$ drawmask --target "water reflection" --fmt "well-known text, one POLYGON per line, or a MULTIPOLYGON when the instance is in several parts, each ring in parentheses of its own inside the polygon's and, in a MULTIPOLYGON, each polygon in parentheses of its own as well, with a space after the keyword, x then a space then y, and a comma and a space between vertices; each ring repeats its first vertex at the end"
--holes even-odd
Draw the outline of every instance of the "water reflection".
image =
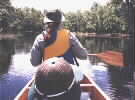
POLYGON ((15 45, 14 41, 15 43, 14 39, 1 39, 0 42, 0 74, 5 73, 8 71, 10 63, 11 63, 11 58, 14 53, 14 43, 15 45))
POLYGON ((132 76, 132 73, 129 73, 126 67, 126 69, 118 69, 117 67, 117 69, 110 66, 109 71, 110 77, 110 81, 112 84, 111 86, 113 90, 116 90, 114 91, 113 92, 114 96, 117 97, 117 100, 132 100, 133 98, 133 80, 131 79, 134 79, 130 76, 132 76))
POLYGON ((34 37, 20 37, 16 39, 15 50, 16 53, 25 52, 23 53, 28 53, 30 50, 34 40, 34 37))
POLYGON ((3 100, 13 100, 13 99, 16 95, 27 82, 29 80, 24 77, 26 76, 22 76, 16 75, 12 73, 8 73, 6 74, 2 74, 4 75, 0 76, 0 99, 3 100))
POLYGON ((12 58, 12 62, 10 66, 10 68, 8 72, 9 73, 4 74, 0 76, 0 100, 13 100, 14 98, 25 85, 31 78, 36 70, 36 68, 32 68, 34 67, 30 64, 29 59, 29 53, 27 53, 21 52, 23 53, 18 53, 13 56, 12 58))
MULTIPOLYGON (((94 68, 95 79, 98 85, 110 96, 112 100, 132 100, 134 95, 133 94, 133 68, 134 64, 131 64, 135 61, 132 60, 134 60, 132 56, 133 56, 133 45, 131 44, 126 43, 127 40, 122 38, 117 39, 113 39, 95 38, 86 38, 86 37, 81 39, 83 44, 89 51, 89 53, 99 53, 108 50, 112 50, 125 51, 125 47, 126 49, 127 55, 128 55, 127 59, 129 63, 131 63, 129 66, 125 66, 124 68, 120 68, 122 69, 112 66, 107 66, 109 67, 105 70, 101 70, 105 68, 104 67, 100 67, 96 66, 92 68, 94 68), (129 53, 130 51, 130 55, 129 53), (129 46, 130 45, 130 48, 129 46)), ((95 58, 97 57, 90 57, 92 64, 96 64, 102 60, 95 58)))
POLYGON ((93 67, 93 69, 95 76, 94 78, 96 82, 107 95, 113 100, 115 100, 116 99, 113 93, 114 91, 114 89, 112 89, 111 85, 113 83, 109 82, 112 81, 110 79, 110 75, 108 71, 108 68, 103 65, 98 64, 96 65, 91 66, 93 67))
MULTIPOLYGON (((10 67, 8 73, 2 74, 4 75, 0 75, 0 100, 13 100, 14 98, 17 94, 25 85, 31 78, 34 73, 35 73, 36 69, 31 65, 29 60, 30 54, 29 52, 34 40, 35 39, 27 37, 25 38, 19 38, 17 39, 13 42, 8 42, 4 40, 5 41, 0 42, 0 48, 2 48, 0 54, 1 55, 5 54, 4 55, 3 57, 5 57, 6 54, 11 55, 6 57, 11 59, 9 60, 11 61, 9 67, 10 67), (7 53, 9 49, 9 51, 11 52, 7 53)), ((99 86, 110 96, 112 100, 130 100, 133 92, 132 89, 132 81, 126 79, 125 75, 126 71, 125 72, 121 70, 117 69, 111 69, 111 67, 105 67, 101 65, 97 65, 93 66, 92 65, 86 66, 89 62, 79 62, 85 67, 87 67, 88 70, 92 70, 92 76, 99 86)), ((87 43, 86 43, 89 48, 88 50, 91 50, 88 52, 92 52, 91 49, 92 51, 91 47, 97 48, 92 44, 96 42, 87 40, 87 43)), ((9 61, 6 58, 5 62, 9 61)), ((103 41, 106 43, 108 42, 103 41)), ((127 77, 129 77, 128 74, 127 77)))
POLYGON ((14 42, 6 40, 4 40, 0 41, 1 58, 4 58, 1 64, 0 65, 6 64, 5 65, 9 67, 7 68, 6 69, 7 73, 0 75, 0 100, 13 100, 14 98, 25 85, 31 78, 34 73, 36 69, 31 65, 29 61, 30 57, 29 53, 31 46, 32 42, 33 43, 32 39, 24 38, 17 38, 19 39, 14 40, 14 42), (10 61, 10 63, 7 62, 10 61))

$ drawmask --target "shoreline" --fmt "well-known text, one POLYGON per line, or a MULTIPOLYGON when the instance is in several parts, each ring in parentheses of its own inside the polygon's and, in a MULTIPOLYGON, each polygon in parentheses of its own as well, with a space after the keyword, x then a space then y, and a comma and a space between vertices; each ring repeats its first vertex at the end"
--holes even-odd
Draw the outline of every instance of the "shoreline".
POLYGON ((12 34, 0 34, 0 40, 5 39, 15 39, 17 36, 18 35, 12 34))

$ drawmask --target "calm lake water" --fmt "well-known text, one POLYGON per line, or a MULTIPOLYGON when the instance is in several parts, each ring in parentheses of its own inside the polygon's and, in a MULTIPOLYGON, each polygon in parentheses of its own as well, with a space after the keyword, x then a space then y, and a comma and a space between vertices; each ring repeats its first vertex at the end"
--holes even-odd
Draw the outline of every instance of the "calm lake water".
MULTIPOLYGON (((6 69, 3 70, 7 73, 0 75, 0 100, 14 100, 14 98, 18 93, 25 85, 31 78, 34 73, 35 73, 36 69, 31 65, 29 60, 30 54, 30 49, 32 45, 33 41, 33 39, 27 38, 19 38, 15 40, 0 40, 0 56, 1 56, 0 60, 2 60, 1 58, 5 59, 4 61, 0 61, 0 67, 4 66, 6 69)), ((126 69, 115 68, 111 66, 104 67, 102 62, 97 65, 92 65, 87 63, 89 63, 88 61, 84 62, 85 61, 78 61, 81 63, 79 64, 84 66, 84 63, 87 67, 88 66, 92 73, 92 76, 96 82, 107 95, 113 100, 133 100, 133 82, 131 78, 131 75, 124 70, 126 69)))

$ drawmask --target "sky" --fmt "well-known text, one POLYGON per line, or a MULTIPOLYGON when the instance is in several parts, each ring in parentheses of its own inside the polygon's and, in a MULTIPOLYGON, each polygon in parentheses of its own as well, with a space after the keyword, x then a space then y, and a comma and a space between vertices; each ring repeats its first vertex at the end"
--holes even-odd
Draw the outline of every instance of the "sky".
POLYGON ((30 8, 34 8, 38 10, 41 10, 43 12, 44 9, 49 10, 56 9, 60 9, 64 12, 74 11, 72 12, 79 10, 86 10, 90 9, 91 5, 95 2, 99 3, 99 4, 103 5, 110 1, 111 0, 10 0, 12 5, 15 7, 20 8, 28 7, 30 8))

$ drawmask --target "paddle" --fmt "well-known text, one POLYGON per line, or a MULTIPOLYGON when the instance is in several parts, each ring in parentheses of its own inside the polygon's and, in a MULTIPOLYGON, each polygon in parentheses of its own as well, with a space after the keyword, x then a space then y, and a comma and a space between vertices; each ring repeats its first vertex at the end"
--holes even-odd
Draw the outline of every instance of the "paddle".
POLYGON ((105 52, 94 54, 88 54, 88 56, 95 56, 99 58, 106 63, 111 65, 120 67, 124 67, 124 60, 123 62, 124 58, 123 60, 123 54, 121 52, 113 51, 105 51, 105 52))

